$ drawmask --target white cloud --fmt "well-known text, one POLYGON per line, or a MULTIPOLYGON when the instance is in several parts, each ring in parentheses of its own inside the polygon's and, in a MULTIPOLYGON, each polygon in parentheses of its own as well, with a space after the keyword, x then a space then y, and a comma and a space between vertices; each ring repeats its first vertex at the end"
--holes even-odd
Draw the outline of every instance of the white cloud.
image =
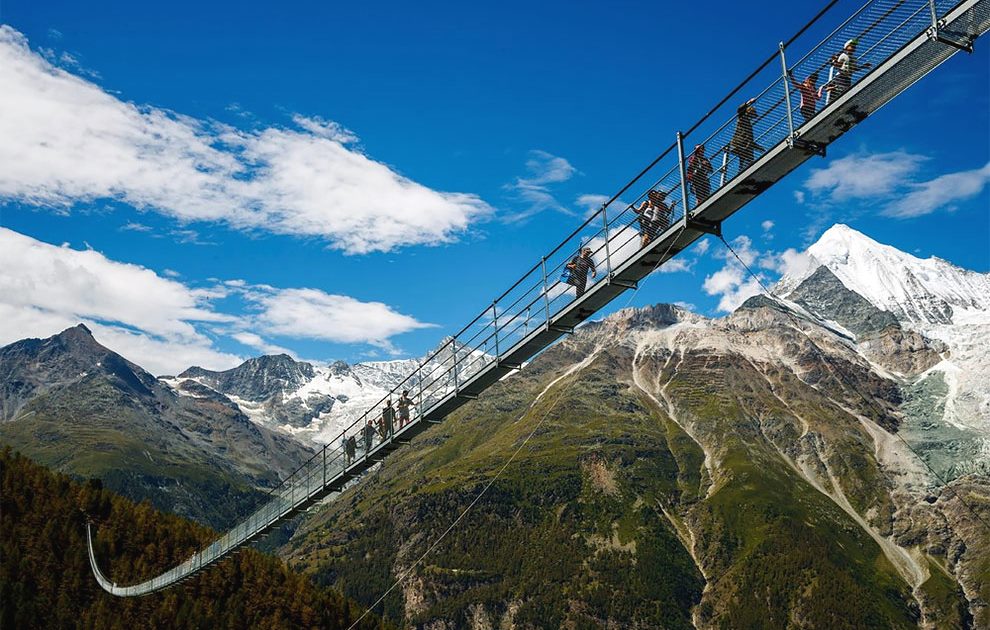
POLYGON ((281 354, 285 354, 297 359, 298 357, 296 353, 290 349, 268 342, 260 336, 254 333, 248 332, 239 332, 230 336, 236 340, 246 346, 254 349, 266 355, 281 354))
POLYGON ((927 158, 923 156, 901 151, 869 154, 856 154, 833 160, 824 169, 813 169, 805 184, 805 188, 814 194, 824 196, 833 201, 844 201, 852 199, 866 199, 889 195, 898 188, 908 182, 927 158))
POLYGON ((980 194, 990 181, 990 163, 978 169, 947 174, 928 181, 910 185, 907 194, 891 202, 883 211, 885 215, 901 218, 917 217, 932 213, 955 202, 972 198, 980 194))
POLYGON ((148 232, 151 232, 153 228, 144 224, 136 222, 128 222, 118 229, 121 231, 148 232))
POLYGON ((765 220, 761 223, 761 227, 764 232, 769 232, 775 225, 774 221, 770 220, 765 220))
MULTIPOLYGON (((910 218, 930 214, 944 208, 951 210, 954 203, 971 199, 982 193, 990 180, 990 162, 980 168, 944 174, 928 180, 919 180, 920 166, 929 160, 925 156, 899 151, 886 153, 853 155, 832 161, 825 169, 814 169, 804 184, 808 192, 815 196, 816 201, 828 203, 858 200, 877 202, 882 214, 897 218, 910 218)), ((805 200, 804 192, 796 191, 795 196, 799 203, 805 200)))
MULTIPOLYGON (((585 218, 590 217, 601 209, 602 205, 610 199, 609 195, 595 194, 581 194, 575 200, 576 205, 583 209, 585 218)), ((609 208, 608 214, 611 215, 614 209, 616 213, 621 212, 621 208, 626 207, 620 200, 609 208)))
POLYGON ((4 324, 0 330, 0 345, 26 337, 47 337, 82 321, 89 326, 100 341, 149 370, 167 372, 183 369, 193 363, 222 369, 235 365, 241 358, 214 349, 212 341, 196 329, 196 322, 233 322, 235 318, 214 311, 210 305, 211 292, 191 288, 142 267, 113 261, 96 251, 72 249, 48 244, 0 227, 0 310, 4 324))
POLYGON ((805 193, 800 190, 796 190, 793 192, 796 203, 801 204, 805 203, 805 193))
POLYGON ((567 181, 575 174, 576 170, 566 159, 541 150, 534 150, 530 152, 530 156, 526 163, 526 167, 530 174, 529 178, 522 180, 532 185, 542 185, 567 181))
MULTIPOLYGON (((721 297, 717 306, 718 311, 729 312, 735 310, 748 298, 758 294, 763 290, 760 283, 749 274, 730 251, 716 252, 716 256, 726 260, 725 265, 719 270, 707 276, 704 281, 702 287, 707 294, 721 297)), ((775 254, 761 252, 752 246, 752 240, 744 234, 731 241, 731 245, 740 259, 751 269, 756 265, 760 268, 772 270, 780 269, 775 254)), ((762 274, 756 272, 764 284, 769 282, 762 274)))
POLYGON ((0 230, 0 346, 27 337, 47 337, 82 322, 90 327, 98 341, 156 374, 179 372, 193 364, 212 369, 226 369, 241 363, 242 357, 218 349, 215 337, 202 332, 207 327, 261 352, 295 354, 288 349, 268 341, 261 335, 347 343, 366 343, 391 350, 390 336, 428 326, 379 302, 366 302, 313 289, 278 288, 232 280, 207 288, 193 288, 166 276, 179 275, 166 269, 162 275, 143 267, 111 260, 99 252, 44 243, 5 228, 0 230), (248 314, 235 315, 218 311, 212 301, 229 296, 241 297, 253 307, 248 314))
POLYGON ((255 320, 259 329, 270 334, 293 338, 314 339, 343 343, 367 343, 388 348, 388 338, 401 333, 433 326, 418 321, 414 318, 397 312, 387 305, 379 302, 363 302, 347 296, 329 294, 317 289, 307 288, 276 289, 271 287, 251 286, 246 290, 245 297, 256 305, 259 310, 255 320))
MULTIPOLYGON (((26 39, 10 26, 0 25, 0 136, 0 197, 63 211, 78 203, 110 198, 184 221, 221 222, 235 228, 325 239, 334 248, 353 253, 385 251, 401 246, 450 242, 492 209, 474 194, 437 192, 412 181, 348 145, 357 140, 353 134, 334 122, 295 115, 296 129, 273 127, 245 131, 153 107, 124 102, 93 83, 56 66, 29 48, 26 39)), ((567 161, 549 160, 536 182, 558 182, 569 173, 567 161)))
POLYGON ((695 259, 690 259, 683 257, 675 257, 669 260, 656 270, 660 273, 667 273, 688 272, 692 270, 696 261, 695 259))
POLYGON ((516 222, 524 220, 545 210, 553 210, 569 214, 569 210, 559 202, 550 190, 550 185, 564 182, 570 179, 577 171, 566 159, 540 150, 532 150, 526 163, 527 177, 518 177, 514 183, 505 186, 527 205, 526 209, 506 215, 502 219, 507 222, 516 222))
POLYGON ((709 249, 710 245, 710 240, 702 238, 697 243, 694 247, 695 252, 699 255, 703 255, 707 253, 709 249))

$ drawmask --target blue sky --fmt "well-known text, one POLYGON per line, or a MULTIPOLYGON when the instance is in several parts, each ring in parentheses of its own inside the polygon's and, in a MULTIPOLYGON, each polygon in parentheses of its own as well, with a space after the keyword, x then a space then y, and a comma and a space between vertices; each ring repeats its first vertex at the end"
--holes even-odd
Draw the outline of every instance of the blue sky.
MULTIPOLYGON (((0 86, 0 117, 6 147, 0 153, 0 217, 8 260, 4 283, 2 344, 26 336, 48 336, 73 320, 96 323, 98 338, 155 372, 173 371, 194 363, 226 368, 241 358, 283 348, 302 358, 360 360, 421 354, 464 324, 582 220, 588 196, 612 194, 622 185, 811 16, 811 7, 781 11, 777 3, 492 3, 218 3, 33 2, 9 0, 0 7, 0 86)), ((802 250, 834 222, 845 222, 878 240, 924 257, 935 255, 983 273, 990 269, 990 115, 990 54, 978 41, 975 55, 957 55, 831 147, 828 158, 810 161, 727 222, 723 229, 768 262, 788 249, 802 250), (895 216, 898 199, 925 190, 931 203, 895 216)), ((717 241, 685 253, 682 271, 652 275, 631 303, 681 302, 717 316, 739 296, 706 280, 727 264, 717 241)), ((848 15, 859 3, 840 1, 835 13, 848 15)), ((768 281, 781 270, 767 263, 768 281)))

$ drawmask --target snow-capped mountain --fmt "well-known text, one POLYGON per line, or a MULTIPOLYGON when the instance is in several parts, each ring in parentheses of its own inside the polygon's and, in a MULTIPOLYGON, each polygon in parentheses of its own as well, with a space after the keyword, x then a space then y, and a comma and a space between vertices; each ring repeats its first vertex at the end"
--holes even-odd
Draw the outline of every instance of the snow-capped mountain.
MULTIPOLYGON (((218 393, 230 399, 249 417, 258 424, 290 434, 306 443, 320 444, 335 440, 340 432, 409 378, 407 385, 415 397, 419 383, 417 371, 423 359, 404 359, 360 363, 351 365, 343 361, 335 361, 322 367, 295 360, 284 354, 253 358, 230 370, 219 372, 193 367, 175 377, 162 377, 163 381, 180 394, 197 397, 218 393)), ((449 338, 443 340, 436 350, 427 354, 431 359, 424 365, 423 373, 429 375, 435 368, 438 375, 453 365, 453 348, 449 338)), ((486 357, 483 353, 457 346, 458 367, 469 366, 476 360, 486 357)), ((429 387, 433 393, 452 388, 452 382, 443 379, 429 387)), ((424 382, 429 383, 433 380, 424 376, 424 382)))
POLYGON ((779 286, 782 294, 786 294, 824 264, 845 286, 870 302, 879 309, 892 313, 898 320, 923 326, 957 323, 971 313, 984 314, 990 312, 990 275, 964 269, 936 257, 921 259, 888 245, 882 244, 843 224, 836 224, 830 228, 807 251, 811 263, 801 273, 783 278, 779 286))
MULTIPOLYGON (((807 265, 800 272, 785 276, 774 288, 776 294, 794 301, 827 320, 836 321, 856 335, 859 350, 867 355, 878 346, 896 342, 915 349, 923 345, 931 358, 933 351, 941 358, 917 375, 910 370, 892 370, 902 381, 905 393, 904 410, 908 419, 903 435, 931 450, 933 459, 943 458, 947 467, 959 467, 948 462, 990 461, 990 274, 967 270, 935 257, 921 259, 875 240, 847 226, 839 224, 830 228, 806 252, 807 265)), ((961 472, 969 467, 963 462, 961 472)))

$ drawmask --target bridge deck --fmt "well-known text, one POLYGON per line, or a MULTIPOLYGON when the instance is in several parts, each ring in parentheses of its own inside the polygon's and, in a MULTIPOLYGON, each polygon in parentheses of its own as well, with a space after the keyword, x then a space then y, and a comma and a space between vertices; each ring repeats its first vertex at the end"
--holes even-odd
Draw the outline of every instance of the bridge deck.
POLYGON ((650 243, 641 247, 637 218, 628 203, 617 213, 604 206, 413 374, 391 392, 392 398, 409 389, 413 402, 412 421, 405 426, 363 442, 365 422, 380 417, 385 401, 379 403, 342 433, 340 444, 328 444, 277 488, 263 506, 223 536, 168 572, 136 585, 118 586, 101 574, 89 536, 90 564, 101 587, 117 596, 133 596, 151 593, 183 581, 336 491, 393 452, 535 356, 704 235, 719 232, 720 223, 849 130, 990 28, 990 0, 967 0, 962 2, 873 0, 863 6, 790 68, 800 77, 829 68, 828 58, 851 36, 859 39, 858 57, 873 64, 872 69, 840 94, 802 125, 797 122, 798 107, 780 70, 753 103, 760 113, 754 122, 754 140, 769 147, 744 169, 733 168, 732 141, 736 116, 732 115, 700 143, 720 147, 710 154, 722 163, 707 179, 714 192, 707 198, 698 198, 696 186, 685 187, 684 156, 656 162, 651 172, 670 166, 634 203, 645 197, 647 190, 665 190, 674 208, 671 224, 650 243), (571 297, 572 287, 557 276, 584 245, 590 247, 601 276, 581 297, 571 297), (357 448, 351 458, 345 451, 347 438, 354 438, 357 448))

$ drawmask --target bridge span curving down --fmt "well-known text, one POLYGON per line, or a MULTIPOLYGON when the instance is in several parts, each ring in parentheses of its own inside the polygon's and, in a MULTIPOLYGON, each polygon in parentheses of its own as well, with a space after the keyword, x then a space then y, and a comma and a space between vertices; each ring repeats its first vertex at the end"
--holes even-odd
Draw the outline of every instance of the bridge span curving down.
POLYGON ((116 596, 140 596, 168 588, 205 569, 344 486, 390 454, 538 354, 706 234, 720 235, 722 222, 810 158, 824 154, 830 144, 959 51, 972 51, 973 42, 990 28, 990 0, 869 0, 852 12, 838 15, 832 0, 790 40, 780 43, 759 67, 686 132, 673 134, 672 143, 649 165, 434 354, 423 361, 387 398, 397 401, 403 391, 408 391, 409 422, 383 426, 381 433, 367 427, 382 417, 386 399, 381 400, 274 489, 264 504, 222 536, 170 570, 137 584, 121 587, 102 573, 96 560, 91 529, 87 526, 90 565, 101 588, 116 596), (802 107, 800 82, 816 73, 824 86, 824 106, 802 107), (698 168, 699 160, 691 156, 699 145, 705 148, 710 168, 698 168), (590 279, 575 273, 593 265, 598 274, 590 279), (583 250, 591 249, 586 261, 569 270, 583 250), (621 198, 631 191, 640 193, 631 203, 621 198), (812 46, 800 46, 816 32, 812 46))

